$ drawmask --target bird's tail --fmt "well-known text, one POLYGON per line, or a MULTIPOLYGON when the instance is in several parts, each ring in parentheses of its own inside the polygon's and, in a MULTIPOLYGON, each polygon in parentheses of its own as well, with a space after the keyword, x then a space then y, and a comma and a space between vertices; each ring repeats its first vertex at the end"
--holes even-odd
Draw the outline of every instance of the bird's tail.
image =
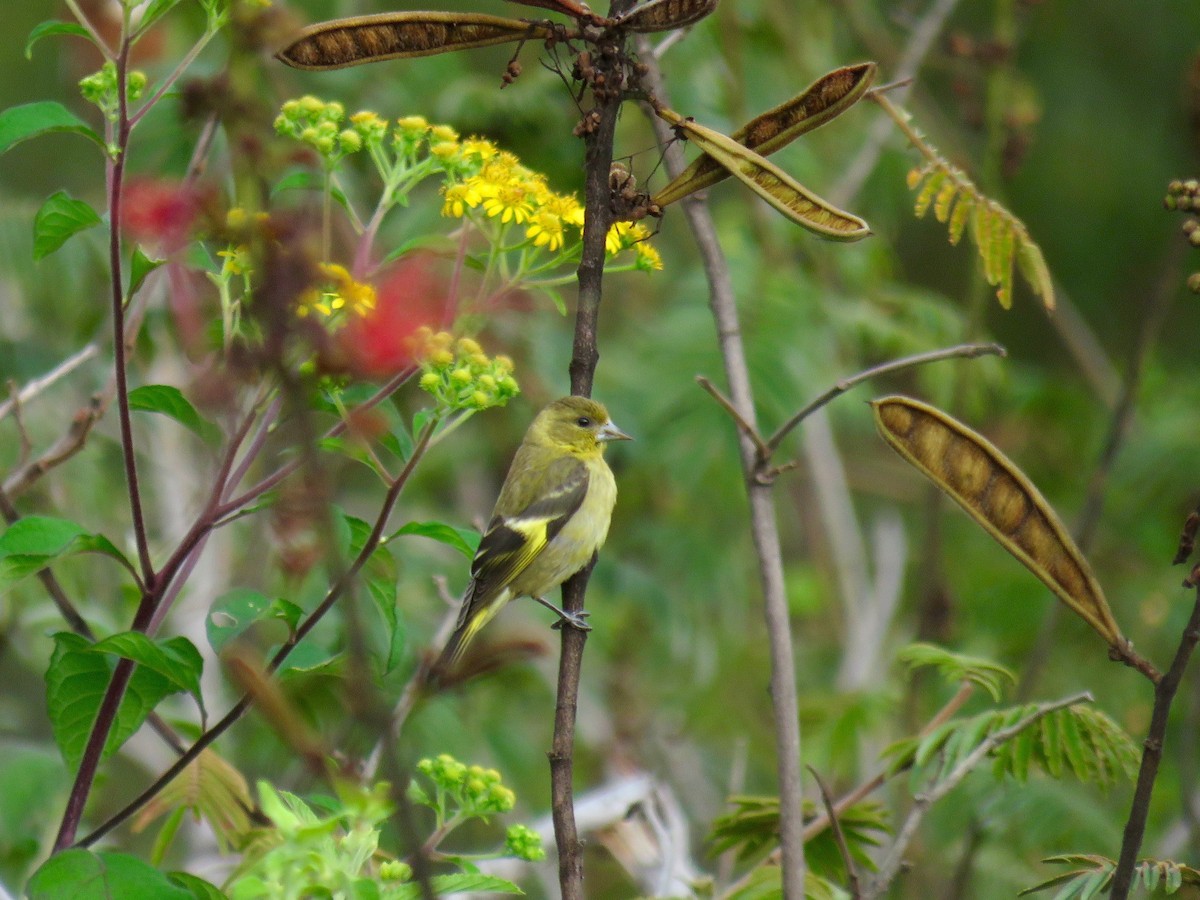
POLYGON ((496 614, 508 599, 508 591, 504 590, 499 597, 492 598, 490 602, 481 603, 469 595, 465 600, 456 629, 451 635, 435 662, 428 668, 425 680, 427 685, 434 687, 440 686, 455 669, 458 665, 469 644, 477 634, 496 614))

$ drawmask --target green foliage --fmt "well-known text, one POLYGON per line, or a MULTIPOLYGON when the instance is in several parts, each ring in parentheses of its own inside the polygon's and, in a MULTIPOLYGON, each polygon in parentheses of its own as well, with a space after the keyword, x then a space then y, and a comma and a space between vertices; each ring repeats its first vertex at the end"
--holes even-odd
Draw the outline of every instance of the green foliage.
MULTIPOLYGON (((1057 887, 1063 888, 1054 896, 1054 900, 1092 900, 1108 890, 1116 867, 1116 861, 1103 856, 1086 854, 1066 854, 1046 858, 1045 863, 1078 866, 1074 870, 1061 874, 1020 892, 1021 897, 1057 887)), ((1142 887, 1150 895, 1174 895, 1185 885, 1200 887, 1200 870, 1169 860, 1143 859, 1135 867, 1132 888, 1142 887)))
POLYGON ((911 671, 921 668, 934 668, 940 677, 953 684, 968 682, 985 690, 997 703, 1000 699, 1004 683, 1015 683, 1015 675, 1008 668, 982 658, 958 654, 936 645, 925 643, 915 643, 902 648, 897 654, 897 659, 911 671))
MULTIPOLYGON (((733 852, 740 861, 747 862, 759 860, 779 844, 779 802, 777 797, 755 796, 735 796, 728 799, 733 809, 714 820, 709 839, 711 855, 733 852)), ((886 812, 880 804, 872 801, 864 801, 853 805, 839 814, 838 820, 852 858, 857 866, 870 870, 875 868, 869 850, 880 845, 880 836, 888 831, 886 812)), ((844 880, 846 876, 841 855, 830 829, 826 829, 805 844, 806 859, 815 874, 835 880, 844 880)), ((806 820, 816 815, 816 806, 806 805, 806 820)))
MULTIPOLYGON (((1031 767, 1036 767, 1056 779, 1070 773, 1083 782, 1093 782, 1106 789, 1122 778, 1131 778, 1137 770, 1140 754, 1134 741, 1106 714, 1089 706, 1077 705, 1050 712, 992 751, 994 777, 1012 776, 1022 783, 1027 779, 1031 767)), ((975 716, 947 721, 923 735, 896 742, 884 751, 889 760, 888 771, 894 773, 911 766, 923 767, 935 760, 940 771, 950 771, 990 735, 1013 726, 1038 710, 1038 703, 982 712, 975 716)))
MULTIPOLYGON (((73 770, 78 766, 112 674, 112 665, 107 652, 97 652, 98 646, 75 634, 59 633, 54 636, 55 648, 46 676, 46 703, 55 739, 69 768, 73 770)), ((198 678, 200 659, 186 638, 174 637, 160 643, 146 656, 162 654, 163 665, 169 667, 168 659, 175 658, 194 668, 189 672, 175 673, 168 677, 147 666, 139 665, 134 670, 103 748, 102 758, 108 758, 138 729, 155 706, 165 697, 190 688, 182 686, 198 678)), ((125 647, 127 651, 147 650, 139 641, 139 647, 125 647)))
POLYGON ((216 426, 202 418, 198 412, 177 387, 159 384, 141 386, 129 392, 128 401, 131 410, 154 412, 171 418, 210 444, 217 444, 221 438, 220 430, 216 426))
POLYGON ((118 897, 128 900, 189 900, 215 896, 210 891, 212 886, 193 876, 187 876, 179 883, 136 857, 128 854, 108 851, 94 852, 83 849, 68 849, 48 859, 32 877, 26 889, 30 900, 60 900, 66 896, 80 900, 107 900, 118 897))
POLYGON ((59 191, 50 196, 39 210, 34 220, 34 259, 39 260, 52 253, 60 247, 73 235, 101 223, 101 218, 86 202, 72 198, 64 191, 59 191))
POLYGON ((90 533, 79 525, 68 520, 50 517, 31 516, 14 522, 0 536, 0 589, 13 584, 49 566, 60 559, 83 553, 94 553, 114 559, 136 577, 132 564, 111 541, 101 535, 90 533))
POLYGON ((65 132, 80 134, 102 147, 104 143, 101 137, 85 123, 60 103, 52 101, 40 101, 9 108, 0 112, 0 155, 20 143, 44 134, 65 132))

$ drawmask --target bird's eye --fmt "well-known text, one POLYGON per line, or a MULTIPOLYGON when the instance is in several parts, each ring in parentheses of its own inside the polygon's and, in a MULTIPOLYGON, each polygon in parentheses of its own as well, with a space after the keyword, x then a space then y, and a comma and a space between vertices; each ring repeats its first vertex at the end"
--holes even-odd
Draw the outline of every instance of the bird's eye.
POLYGON ((581 416, 576 420, 576 424, 581 427, 586 428, 592 424, 592 420, 586 416, 581 416))

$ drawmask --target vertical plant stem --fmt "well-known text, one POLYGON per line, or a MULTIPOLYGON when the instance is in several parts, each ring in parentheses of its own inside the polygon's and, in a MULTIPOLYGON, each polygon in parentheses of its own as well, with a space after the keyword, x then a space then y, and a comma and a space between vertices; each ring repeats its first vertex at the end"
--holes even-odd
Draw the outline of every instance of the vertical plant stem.
POLYGON ((1134 793, 1130 814, 1125 826, 1119 859, 1113 878, 1110 896, 1111 900, 1125 900, 1129 895, 1138 853, 1143 840, 1153 789, 1162 755, 1170 708, 1192 653, 1200 637, 1200 588, 1198 588, 1194 605, 1170 668, 1155 687, 1153 710, 1134 793))
MULTIPOLYGON (((131 127, 128 114, 127 77, 130 50, 128 13, 126 9, 120 47, 115 61, 118 114, 112 144, 115 152, 106 163, 108 196, 110 288, 113 323, 114 371, 122 454, 134 533, 144 590, 133 624, 134 630, 145 627, 153 610, 155 573, 151 561, 139 487, 128 397, 126 328, 121 256, 122 188, 131 127)), ((55 853, 72 844, 96 775, 103 750, 134 668, 132 660, 122 658, 117 663, 98 710, 64 812, 54 846, 55 853)))
MULTIPOLYGON (((594 127, 585 134, 585 216, 578 279, 579 288, 572 356, 569 366, 571 394, 590 397, 598 356, 597 329, 605 255, 605 239, 611 223, 609 180, 616 124, 622 98, 624 40, 611 39, 615 53, 596 52, 597 70, 603 73, 609 91, 596 98, 594 127)), ((559 878, 562 900, 584 900, 582 848, 575 821, 573 797, 573 754, 579 683, 586 631, 564 625, 562 635, 552 744, 548 755, 551 777, 551 809, 559 862, 559 878)), ((592 563, 567 581, 562 588, 562 606, 568 613, 582 613, 592 563)), ((614 15, 632 4, 626 0, 614 0, 609 13, 614 15)))
MULTIPOLYGON (((750 524, 764 598, 764 609, 771 659, 770 688, 775 720, 775 734, 780 802, 780 835, 783 895, 798 900, 804 897, 805 871, 803 836, 799 717, 792 643, 783 574, 782 553, 771 486, 755 480, 758 463, 757 447, 752 437, 739 429, 738 441, 750 508, 750 524)), ((684 211, 703 260, 710 287, 710 300, 729 387, 729 396, 740 417, 757 431, 754 399, 729 268, 716 235, 715 224, 703 201, 693 197, 683 201, 684 211)), ((664 145, 668 172, 674 178, 683 170, 682 152, 666 125, 652 116, 660 143, 664 145)), ((646 84, 658 101, 669 105, 662 79, 648 41, 640 40, 639 56, 648 67, 646 84)))
POLYGON ((116 158, 110 157, 108 184, 110 290, 113 320, 114 365, 121 444, 135 540, 144 584, 151 588, 154 578, 139 487, 128 397, 127 368, 127 347, 125 333, 125 315, 120 236, 123 180, 131 127, 128 115, 126 88, 130 46, 127 33, 122 36, 121 46, 116 60, 116 88, 118 96, 118 117, 115 136, 116 158))

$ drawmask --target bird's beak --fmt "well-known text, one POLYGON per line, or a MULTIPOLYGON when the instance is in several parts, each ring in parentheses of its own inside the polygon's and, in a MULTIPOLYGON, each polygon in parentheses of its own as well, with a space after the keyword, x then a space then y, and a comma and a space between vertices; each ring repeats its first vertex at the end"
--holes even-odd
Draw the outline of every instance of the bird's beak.
POLYGON ((598 429, 596 436, 596 441, 605 442, 627 440, 634 440, 631 436, 625 433, 610 421, 598 429))

